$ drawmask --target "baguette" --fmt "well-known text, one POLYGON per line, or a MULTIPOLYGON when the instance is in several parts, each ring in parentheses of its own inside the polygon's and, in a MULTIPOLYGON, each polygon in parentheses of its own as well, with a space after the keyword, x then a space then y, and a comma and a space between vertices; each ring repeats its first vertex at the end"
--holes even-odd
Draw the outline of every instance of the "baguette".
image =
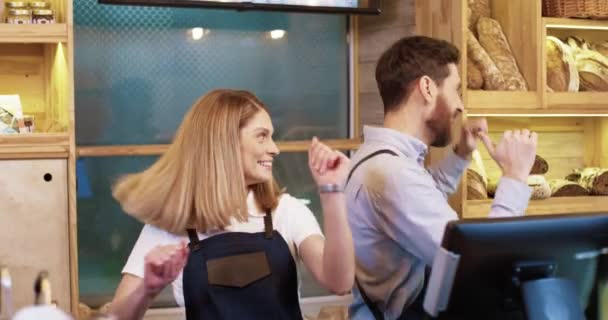
POLYGON ((505 83, 505 90, 514 91, 527 91, 528 89, 526 82, 519 70, 517 63, 506 38, 498 21, 490 18, 480 17, 477 25, 477 29, 479 38, 479 42, 486 51, 501 72, 505 83))
POLYGON ((483 80, 483 88, 486 90, 503 90, 505 86, 504 78, 497 66, 477 40, 471 30, 468 30, 467 41, 467 51, 470 58, 480 69, 483 80))

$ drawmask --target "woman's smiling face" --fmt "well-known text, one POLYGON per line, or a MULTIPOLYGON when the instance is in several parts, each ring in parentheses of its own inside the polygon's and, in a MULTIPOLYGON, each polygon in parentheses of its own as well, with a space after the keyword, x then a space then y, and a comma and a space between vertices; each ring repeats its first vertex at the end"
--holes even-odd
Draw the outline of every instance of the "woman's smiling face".
POLYGON ((269 114, 261 108, 240 131, 240 143, 243 172, 246 185, 249 186, 255 184, 271 181, 272 177, 272 170, 273 158, 280 153, 272 137, 274 130, 269 114))

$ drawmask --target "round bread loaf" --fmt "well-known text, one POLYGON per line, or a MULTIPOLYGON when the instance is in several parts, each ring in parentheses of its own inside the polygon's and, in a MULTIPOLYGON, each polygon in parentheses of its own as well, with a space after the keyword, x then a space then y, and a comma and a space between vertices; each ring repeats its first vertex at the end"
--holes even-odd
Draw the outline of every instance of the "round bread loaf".
POLYGON ((587 91, 608 91, 608 58, 607 58, 598 52, 591 50, 583 50, 578 54, 576 56, 576 62, 581 84, 581 88, 587 91))
POLYGON ((596 43, 592 45, 592 49, 598 52, 603 55, 603 56, 608 57, 608 41, 607 41, 600 43, 596 43))
POLYGON ((547 47, 547 64, 546 68, 547 76, 547 85, 553 92, 564 91, 576 92, 579 88, 579 77, 576 64, 573 53, 570 47, 557 38, 552 36, 548 36, 546 41, 547 47))
POLYGON ((543 175, 530 175, 527 180, 527 184, 532 188, 532 192, 531 199, 533 200, 537 200, 549 198, 551 195, 551 188, 549 184, 543 175))

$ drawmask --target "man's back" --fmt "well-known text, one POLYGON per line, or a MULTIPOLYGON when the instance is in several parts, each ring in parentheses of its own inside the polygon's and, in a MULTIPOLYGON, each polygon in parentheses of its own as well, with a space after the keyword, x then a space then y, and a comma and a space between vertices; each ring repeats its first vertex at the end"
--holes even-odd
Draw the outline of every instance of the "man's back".
MULTIPOLYGON (((415 217, 418 206, 433 205, 425 202, 408 200, 408 195, 404 196, 403 190, 423 190, 424 196, 432 199, 436 202, 446 202, 445 196, 431 174, 422 167, 427 148, 421 141, 389 129, 365 127, 365 142, 352 158, 353 167, 364 158, 378 150, 389 149, 398 155, 380 154, 370 158, 360 164, 353 173, 346 187, 346 197, 349 214, 349 220, 353 234, 357 266, 357 278, 370 300, 376 302, 379 309, 389 319, 397 318, 401 314, 403 307, 411 304, 422 289, 424 278, 425 260, 432 260, 438 240, 425 241, 429 236, 424 230, 424 224, 458 219, 452 211, 441 212, 441 216, 430 216, 431 220, 425 220, 425 217, 415 217)), ((350 310, 352 319, 369 319, 371 315, 365 306, 357 287, 355 293, 355 301, 350 310)), ((463 160, 459 164, 465 167, 467 162, 463 160)), ((458 181, 459 176, 455 176, 454 182, 458 181)), ((443 229, 442 224, 435 228, 443 229)))

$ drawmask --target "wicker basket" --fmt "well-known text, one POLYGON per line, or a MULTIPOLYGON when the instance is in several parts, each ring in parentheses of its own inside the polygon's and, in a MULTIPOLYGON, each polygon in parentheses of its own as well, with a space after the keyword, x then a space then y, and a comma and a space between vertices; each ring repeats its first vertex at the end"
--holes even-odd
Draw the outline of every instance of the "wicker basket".
POLYGON ((572 17, 579 18, 608 19, 608 0, 542 0, 543 8, 543 16, 550 17, 557 17, 568 18, 572 17))

